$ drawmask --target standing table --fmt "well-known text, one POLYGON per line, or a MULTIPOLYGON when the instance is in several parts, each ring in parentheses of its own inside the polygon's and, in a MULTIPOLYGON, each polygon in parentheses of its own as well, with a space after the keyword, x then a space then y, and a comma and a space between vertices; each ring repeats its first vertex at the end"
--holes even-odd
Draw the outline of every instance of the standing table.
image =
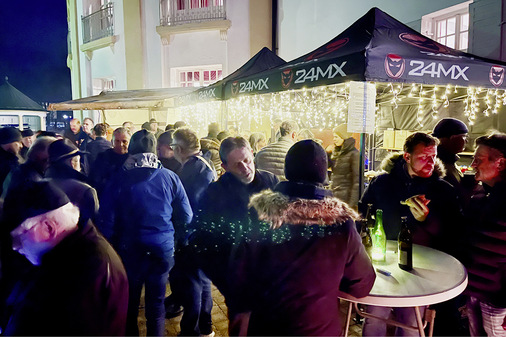
MULTIPOLYGON (((443 252, 425 246, 413 245, 413 271, 404 271, 398 267, 397 248, 397 242, 389 240, 387 244, 386 262, 372 262, 376 272, 376 280, 368 296, 361 298, 356 298, 348 294, 341 293, 339 297, 349 302, 345 328, 345 336, 347 337, 351 318, 352 306, 354 305, 358 314, 364 317, 376 317, 359 310, 357 304, 371 305, 389 307, 414 307, 417 320, 417 327, 411 327, 395 321, 388 320, 386 323, 408 329, 418 329, 421 336, 425 336, 424 327, 419 308, 428 305, 444 302, 457 296, 464 291, 467 285, 467 273, 463 265, 455 258, 443 252)), ((432 326, 429 334, 432 335, 432 326)))

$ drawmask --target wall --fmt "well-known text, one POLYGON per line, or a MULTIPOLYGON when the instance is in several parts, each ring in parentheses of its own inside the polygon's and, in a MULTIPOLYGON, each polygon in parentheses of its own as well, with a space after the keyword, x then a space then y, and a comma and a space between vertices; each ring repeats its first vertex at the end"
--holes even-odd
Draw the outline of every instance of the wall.
POLYGON ((501 0, 476 0, 469 6, 470 22, 470 37, 469 52, 480 56, 498 60, 501 58, 500 48, 501 30, 501 0))
POLYGON ((370 0, 341 1, 329 0, 279 0, 280 7, 279 12, 279 56, 288 61, 295 59, 319 47, 339 34, 373 7, 377 7, 404 23, 411 23, 415 26, 422 16, 430 13, 466 1, 460 0, 431 1, 411 0, 384 0, 380 1, 370 0))

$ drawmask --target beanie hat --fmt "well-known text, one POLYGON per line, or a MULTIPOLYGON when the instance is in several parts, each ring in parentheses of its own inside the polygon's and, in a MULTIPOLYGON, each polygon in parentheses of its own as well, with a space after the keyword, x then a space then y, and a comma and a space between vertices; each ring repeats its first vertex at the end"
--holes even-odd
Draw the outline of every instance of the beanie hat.
POLYGON ((469 131, 465 123, 457 119, 453 118, 442 118, 436 125, 433 130, 432 135, 437 138, 449 137, 454 135, 467 134, 469 131))
POLYGON ((285 165, 284 169, 286 178, 290 181, 299 181, 322 184, 327 181, 327 168, 328 170, 327 154, 321 145, 312 140, 303 140, 294 144, 287 153, 285 160, 285 165))
POLYGON ((30 137, 34 135, 34 132, 30 129, 24 129, 21 133, 23 138, 28 137, 30 137))
POLYGON ((28 181, 17 188, 10 191, 5 198, 4 207, 4 215, 9 232, 14 229, 27 219, 39 215, 43 214, 61 207, 70 202, 66 194, 53 183, 46 180, 40 181, 28 181))
POLYGON ((128 151, 129 154, 148 153, 156 153, 156 139, 153 134, 146 130, 142 129, 134 133, 130 140, 128 151))
POLYGON ((88 154, 88 152, 79 151, 77 147, 73 142, 66 138, 64 139, 56 140, 49 145, 48 149, 49 159, 52 163, 79 155, 88 154))
POLYGON ((343 139, 347 139, 351 137, 351 135, 347 130, 347 124, 340 124, 340 125, 335 127, 333 130, 333 132, 343 139))
POLYGON ((0 129, 0 145, 2 145, 9 144, 14 142, 21 141, 22 138, 21 133, 17 128, 13 127, 3 127, 1 128, 0 129))

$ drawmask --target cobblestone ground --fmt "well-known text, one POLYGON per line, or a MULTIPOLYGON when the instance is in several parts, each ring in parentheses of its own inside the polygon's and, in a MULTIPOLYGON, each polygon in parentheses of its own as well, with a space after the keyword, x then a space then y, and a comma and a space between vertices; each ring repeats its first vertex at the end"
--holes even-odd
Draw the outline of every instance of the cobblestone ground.
MULTIPOLYGON (((213 285, 212 289, 212 293, 214 305, 212 310, 213 328, 217 337, 228 336, 228 327, 227 308, 224 302, 224 298, 218 290, 213 285)), ((179 323, 182 317, 180 316, 170 319, 166 319, 165 324, 165 336, 178 336, 180 330, 179 323)), ((143 302, 144 300, 142 296, 141 301, 141 309, 139 315, 138 321, 140 336, 146 336, 146 329, 143 302)), ((357 324, 352 318, 349 334, 350 337, 356 337, 361 336, 361 324, 357 324)), ((347 307, 347 303, 341 301, 341 320, 344 326, 345 316, 345 312, 347 307)), ((170 295, 170 287, 167 287, 167 295, 170 295)))

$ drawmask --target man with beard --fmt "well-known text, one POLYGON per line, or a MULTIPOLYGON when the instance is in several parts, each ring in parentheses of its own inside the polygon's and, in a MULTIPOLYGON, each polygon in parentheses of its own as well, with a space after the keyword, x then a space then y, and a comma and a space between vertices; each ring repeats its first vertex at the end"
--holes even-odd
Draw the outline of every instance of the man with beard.
MULTIPOLYGON (((438 141, 435 137, 421 132, 416 132, 407 138, 404 145, 404 154, 396 153, 385 159, 382 164, 382 169, 387 172, 378 176, 370 183, 359 203, 359 210, 362 214, 366 214, 368 204, 372 204, 372 211, 379 209, 383 210, 383 220, 385 232, 388 240, 396 240, 401 227, 401 217, 406 216, 413 235, 413 243, 431 247, 445 252, 454 255, 459 243, 453 236, 458 230, 457 226, 461 219, 460 211, 455 190, 451 185, 442 179, 445 171, 440 161, 436 158, 438 141)), ((369 319, 364 320, 363 331, 363 336, 386 336, 386 323, 378 319, 369 319)), ((417 326, 413 308, 394 308, 393 311, 398 321, 413 326, 417 326)), ((375 315, 387 319, 390 315, 392 308, 368 306, 367 311, 375 315)), ((399 328, 395 335, 401 334, 407 335, 419 333, 399 328)))

